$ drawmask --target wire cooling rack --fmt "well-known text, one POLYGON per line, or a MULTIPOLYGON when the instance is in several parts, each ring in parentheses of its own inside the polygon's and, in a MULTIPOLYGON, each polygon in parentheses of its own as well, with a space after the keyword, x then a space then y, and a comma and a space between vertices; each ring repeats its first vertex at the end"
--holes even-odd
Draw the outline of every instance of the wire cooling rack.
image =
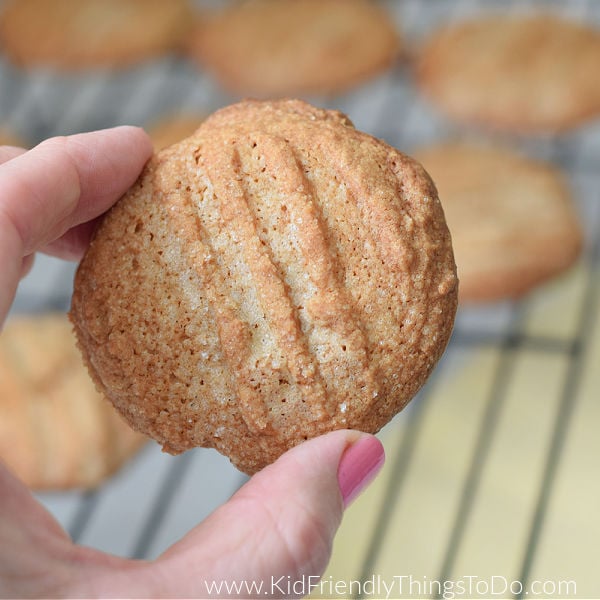
MULTIPOLYGON (((334 546, 332 561, 314 597, 397 597, 510 596, 600 597, 600 581, 596 575, 600 558, 600 435, 600 318, 600 121, 559 137, 501 139, 529 155, 550 161, 565 170, 587 233, 583 257, 570 272, 520 301, 460 309, 451 345, 429 382, 407 409, 381 432, 388 458, 385 469, 370 489, 348 510, 334 546)), ((76 541, 126 557, 154 558, 230 496, 246 479, 215 451, 197 449, 175 458, 164 454, 152 442, 118 474, 96 491, 38 495, 76 541)), ((180 58, 167 57, 130 70, 61 75, 45 71, 24 72, 0 58, 0 116, 4 125, 32 144, 48 137, 127 123, 145 125, 169 112, 211 111, 236 99, 222 92, 214 81, 180 58)), ((359 127, 409 153, 413 148, 442 139, 482 135, 446 121, 418 96, 406 65, 400 65, 346 96, 333 99, 311 98, 316 104, 345 111, 359 127)), ((442 23, 483 12, 551 10, 600 25, 600 3, 593 0, 549 1, 408 0, 385 3, 411 47, 442 23)), ((40 256, 33 271, 20 285, 13 313, 68 309, 74 266, 40 256)))

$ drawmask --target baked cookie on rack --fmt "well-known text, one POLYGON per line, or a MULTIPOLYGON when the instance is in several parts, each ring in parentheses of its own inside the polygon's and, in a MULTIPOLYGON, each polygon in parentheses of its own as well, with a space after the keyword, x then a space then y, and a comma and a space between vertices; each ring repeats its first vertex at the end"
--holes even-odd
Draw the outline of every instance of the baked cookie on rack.
POLYGON ((147 439, 130 428, 107 401, 98 393, 83 364, 75 343, 72 327, 65 314, 53 314, 22 316, 9 320, 0 336, 0 458, 21 480, 34 489, 90 488, 98 485, 136 452, 147 439))
POLYGON ((192 13, 186 0, 13 0, 6 4, 0 15, 0 40, 4 53, 17 64, 25 66, 47 66, 67 69, 93 67, 117 67, 124 66, 168 52, 180 45, 182 37, 186 34, 192 13))
POLYGON ((578 256, 582 245, 582 231, 570 193, 559 172, 551 166, 522 157, 507 149, 464 143, 445 143, 416 151, 415 156, 424 166, 436 183, 452 237, 460 284, 460 302, 492 301, 520 296, 571 266, 578 256))
POLYGON ((0 127, 0 146, 7 146, 26 147, 25 142, 15 134, 8 130, 0 127))
POLYGON ((420 51, 416 71, 418 85, 430 100, 450 117, 498 129, 527 133, 559 132, 578 125, 600 114, 600 81, 597 75, 600 62, 600 31, 587 25, 544 13, 525 16, 509 15, 487 16, 447 26, 433 35, 420 51))
POLYGON ((437 362, 450 336, 457 302, 457 280, 450 238, 434 185, 418 163, 379 140, 356 130, 344 115, 292 100, 271 102, 245 101, 217 111, 189 138, 160 152, 146 167, 137 184, 107 213, 77 271, 70 314, 86 364, 99 387, 133 426, 158 440, 167 452, 178 453, 195 446, 215 447, 246 473, 254 473, 301 441, 341 427, 376 432, 414 396, 437 362))
POLYGON ((148 126, 147 131, 154 145, 155 151, 158 151, 184 139, 193 134, 195 130, 199 127, 206 117, 205 115, 194 114, 190 113, 179 113, 163 117, 148 126))
POLYGON ((239 94, 260 97, 275 97, 303 94, 335 94, 361 83, 389 66, 397 55, 400 47, 399 35, 385 11, 369 0, 249 0, 232 4, 211 17, 205 15, 190 37, 189 54, 215 76, 227 88, 239 94))

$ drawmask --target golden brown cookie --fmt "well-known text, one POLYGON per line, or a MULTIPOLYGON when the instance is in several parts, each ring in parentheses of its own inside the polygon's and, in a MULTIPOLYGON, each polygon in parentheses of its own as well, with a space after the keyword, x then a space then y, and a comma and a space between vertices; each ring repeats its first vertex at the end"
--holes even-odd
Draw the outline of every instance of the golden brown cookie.
POLYGON ((283 96, 304 93, 319 93, 330 94, 340 92, 362 82, 389 66, 399 51, 399 36, 393 27, 391 17, 375 3, 368 0, 251 0, 233 4, 211 18, 204 18, 190 39, 189 49, 190 55, 216 76, 225 87, 240 94, 262 97, 283 96))
POLYGON ((582 232, 569 191, 557 170, 547 165, 521 157, 508 150, 477 145, 446 143, 417 151, 414 156, 421 161, 436 183, 452 237, 460 282, 460 301, 489 301, 520 296, 570 266, 579 255, 582 243, 582 232))
POLYGON ((0 459, 28 485, 34 489, 88 488, 98 485, 141 447, 147 439, 130 428, 107 401, 97 392, 81 360, 70 324, 65 314, 46 314, 48 315, 16 317, 9 321, 0 336, 0 459))
POLYGON ((22 147, 26 147, 22 139, 21 139, 10 131, 4 129, 0 129, 0 147, 5 145, 10 146, 22 147))
POLYGON ((555 132, 575 126, 600 113, 600 80, 597 76, 600 59, 600 32, 585 25, 546 14, 528 16, 491 16, 451 25, 434 34, 422 50, 417 68, 417 79, 421 88, 436 105, 450 116, 464 121, 517 132, 555 132))
POLYGON ((156 151, 163 149, 193 134, 195 130, 199 127, 207 116, 195 115, 191 114, 178 114, 162 118, 158 121, 150 125, 147 130, 156 151))
POLYGON ((350 428, 376 432, 409 401, 426 379, 448 342, 456 307, 457 283, 450 239, 435 188, 420 165, 379 140, 356 130, 344 115, 292 100, 276 102, 247 101, 222 109, 207 119, 193 136, 162 151, 147 167, 138 182, 106 216, 77 272, 71 314, 81 349, 95 381, 133 426, 157 439, 168 452, 177 453, 197 445, 217 448, 248 474, 256 471, 299 442, 333 429, 350 428))
POLYGON ((0 40, 4 51, 15 63, 26 66, 50 66, 62 68, 82 68, 90 66, 118 67, 128 65, 169 51, 181 43, 182 36, 186 34, 191 12, 186 0, 12 0, 3 11, 0 17, 0 40))

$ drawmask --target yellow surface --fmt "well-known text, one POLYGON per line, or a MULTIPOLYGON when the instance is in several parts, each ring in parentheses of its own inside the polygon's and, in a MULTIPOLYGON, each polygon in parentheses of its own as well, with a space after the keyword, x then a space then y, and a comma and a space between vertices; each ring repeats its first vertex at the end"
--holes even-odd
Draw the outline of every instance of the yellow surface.
MULTIPOLYGON (((568 431, 558 467, 555 490, 551 498, 547 519, 540 542, 540 550, 534 564, 532 576, 537 579, 544 579, 558 573, 562 578, 575 579, 578 583, 578 595, 596 598, 600 596, 600 577, 598 573, 600 558, 600 477, 599 469, 600 457, 600 319, 596 318, 590 344, 583 363, 571 426, 568 431)), ((600 278, 596 277, 596 285, 600 294, 600 278)))
MULTIPOLYGON (((592 316, 580 332, 581 305, 590 271, 582 265, 532 296, 525 302, 521 332, 530 337, 524 342, 504 351, 500 343, 451 349, 451 358, 442 364, 434 382, 418 402, 425 402, 404 480, 394 485, 394 470, 409 429, 411 406, 381 433, 388 460, 377 482, 347 511, 334 546, 333 558, 323 578, 324 588, 314 590, 313 597, 409 597, 435 597, 445 576, 447 597, 512 597, 519 589, 524 567, 528 563, 526 597, 600 597, 600 467, 600 320, 597 306, 591 306, 592 316), (567 430, 548 492, 546 510, 536 513, 557 419, 567 430), (472 463, 480 459, 481 467, 472 480, 459 537, 452 537, 472 463), (541 525, 529 562, 526 555, 536 514, 541 525), (583 333, 583 360, 578 362, 571 343, 583 333), (450 539, 457 542, 448 562, 450 539), (572 401, 573 411, 561 412, 572 401), (487 414, 489 427, 482 430, 487 414), (335 594, 334 583, 342 583, 335 594), (482 456, 473 457, 477 447, 482 456)), ((595 285, 600 286, 598 273, 593 274, 595 285)))
POLYGON ((587 280, 588 273, 583 262, 579 262, 575 267, 556 280, 546 284, 533 294, 529 301, 526 320, 524 324, 523 330, 533 336, 537 335, 565 340, 572 340, 576 335, 579 322, 581 299, 587 280))

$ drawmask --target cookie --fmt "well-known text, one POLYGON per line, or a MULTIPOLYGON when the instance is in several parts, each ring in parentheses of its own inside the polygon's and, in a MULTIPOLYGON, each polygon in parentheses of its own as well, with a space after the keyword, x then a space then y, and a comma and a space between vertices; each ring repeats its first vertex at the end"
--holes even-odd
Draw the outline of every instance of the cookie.
POLYGON ((571 196, 559 172, 551 166, 519 156, 509 150, 474 144, 446 143, 420 150, 414 154, 435 180, 451 233, 460 282, 460 302, 490 301, 519 297, 569 267, 579 255, 582 244, 582 232, 571 196))
POLYGON ((34 489, 90 488, 96 486, 117 469, 140 448, 147 438, 132 430, 105 399, 98 393, 83 364, 76 346, 71 324, 63 313, 36 316, 21 316, 9 320, 0 336, 0 458, 17 476, 34 489))
POLYGON ((147 166, 137 184, 108 212, 77 271, 70 314, 85 361, 98 385, 133 426, 159 441, 167 452, 178 453, 194 446, 215 447, 246 473, 255 472, 298 443, 328 431, 345 427, 376 432, 409 401, 429 375, 448 341, 456 309, 457 283, 450 239, 435 188, 420 165, 379 140, 354 129, 345 115, 292 100, 273 102, 246 101, 217 111, 189 138, 162 151, 147 166))
POLYGON ((375 3, 368 0, 251 0, 233 4, 211 18, 204 18, 191 37, 189 45, 189 54, 215 76, 228 89, 239 94, 260 97, 286 96, 309 93, 330 94, 341 92, 370 78, 390 65, 398 53, 400 45, 398 33, 391 24, 392 18, 375 3))
POLYGON ((182 36, 186 35, 191 13, 187 0, 87 0, 13 0, 4 9, 0 17, 0 39, 4 52, 15 63, 25 66, 49 66, 61 68, 110 67, 124 66, 168 52, 181 43, 182 36))
POLYGON ((149 126, 147 130, 156 151, 163 149, 191 135, 198 128, 205 118, 204 116, 189 114, 177 114, 171 116, 165 117, 149 126))
POLYGON ((7 146, 26 147, 25 142, 17 136, 11 132, 5 129, 0 129, 0 146, 7 146))
POLYGON ((432 102, 451 117, 497 129, 527 133, 558 132, 575 126, 600 114, 600 81, 597 76, 600 59, 600 32, 585 25, 547 14, 538 14, 529 16, 492 16, 450 25, 433 35, 422 49, 416 70, 418 84, 432 102))

